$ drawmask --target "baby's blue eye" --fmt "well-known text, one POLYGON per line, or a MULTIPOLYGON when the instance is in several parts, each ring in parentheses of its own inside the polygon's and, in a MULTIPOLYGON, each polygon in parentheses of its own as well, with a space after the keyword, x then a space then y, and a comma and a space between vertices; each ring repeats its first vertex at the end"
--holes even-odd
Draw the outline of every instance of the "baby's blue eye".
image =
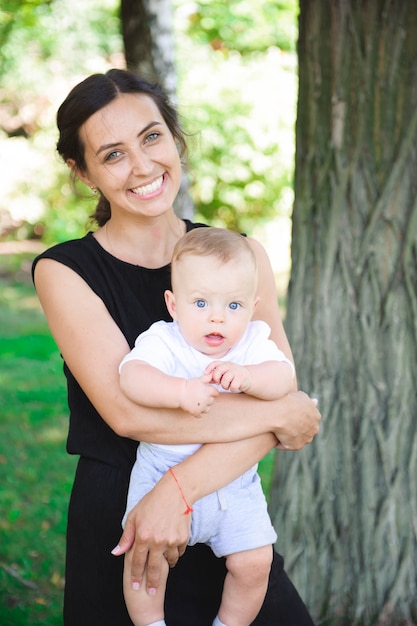
POLYGON ((237 302, 232 302, 229 304, 229 308, 232 310, 236 310, 240 308, 240 304, 237 302))
POLYGON ((206 301, 202 299, 200 299, 195 302, 195 303, 198 308, 204 308, 206 305, 206 301))

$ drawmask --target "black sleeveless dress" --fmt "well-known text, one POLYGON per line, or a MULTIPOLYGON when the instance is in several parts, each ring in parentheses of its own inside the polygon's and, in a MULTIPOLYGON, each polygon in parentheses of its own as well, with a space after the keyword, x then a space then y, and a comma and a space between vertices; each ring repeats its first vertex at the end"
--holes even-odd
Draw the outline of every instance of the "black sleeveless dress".
MULTIPOLYGON (((69 506, 68 518, 64 608, 64 626, 132 626, 124 603, 122 585, 123 557, 113 557, 109 552, 116 546, 121 534, 121 521, 124 513, 130 473, 136 454, 137 442, 117 436, 98 415, 64 362, 64 371, 67 379, 70 416, 67 451, 80 457, 77 468, 69 506)), ((164 301, 164 290, 170 287, 170 268, 148 269, 122 262, 104 250, 90 233, 83 238, 56 245, 34 259, 33 270, 40 258, 54 259, 73 269, 102 300, 132 349, 137 335, 159 319, 170 320, 164 301)), ((219 606, 225 573, 224 560, 216 558, 208 547, 201 544, 189 548, 169 574, 166 596, 166 621, 169 626, 211 626, 219 606)), ((275 554, 270 579, 270 585, 262 610, 254 623, 258 626, 309 626, 313 624, 300 597, 284 572, 282 556, 275 554)), ((186 221, 187 230, 203 226, 186 221)))

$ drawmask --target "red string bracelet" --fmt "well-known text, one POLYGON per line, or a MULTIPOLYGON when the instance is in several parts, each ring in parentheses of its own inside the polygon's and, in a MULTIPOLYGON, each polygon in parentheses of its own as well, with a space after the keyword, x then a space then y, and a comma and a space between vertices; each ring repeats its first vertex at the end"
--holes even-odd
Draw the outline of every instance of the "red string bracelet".
POLYGON ((184 512, 185 516, 193 512, 193 508, 188 504, 181 486, 172 468, 169 468, 169 471, 176 483, 180 491, 182 498, 183 499, 185 503, 187 508, 184 512))

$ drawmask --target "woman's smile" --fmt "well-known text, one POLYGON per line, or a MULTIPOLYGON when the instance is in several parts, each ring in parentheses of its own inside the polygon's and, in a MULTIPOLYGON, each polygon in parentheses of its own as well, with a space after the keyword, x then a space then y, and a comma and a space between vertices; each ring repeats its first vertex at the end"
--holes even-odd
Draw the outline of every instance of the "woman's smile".
POLYGON ((130 191, 136 195, 140 196, 142 198, 146 197, 151 198, 155 197, 160 191, 162 187, 165 180, 165 174, 160 176, 150 183, 133 188, 130 191))

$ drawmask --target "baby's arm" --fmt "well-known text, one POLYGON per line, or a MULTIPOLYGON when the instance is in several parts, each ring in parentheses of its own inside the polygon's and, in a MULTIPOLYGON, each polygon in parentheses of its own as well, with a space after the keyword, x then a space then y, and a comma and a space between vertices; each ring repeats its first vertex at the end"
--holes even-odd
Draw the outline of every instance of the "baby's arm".
POLYGON ((211 376, 205 373, 200 377, 187 380, 183 378, 169 375, 142 360, 131 360, 122 365, 120 376, 120 386, 127 398, 137 404, 158 408, 181 408, 197 417, 208 411, 218 393, 215 387, 210 384, 211 376))
POLYGON ((294 382, 294 369, 289 361, 274 361, 270 360, 254 365, 239 365, 235 363, 222 361, 213 361, 206 369, 204 373, 211 376, 211 382, 217 384, 221 385, 223 389, 236 393, 241 392, 265 400, 272 400, 281 398, 293 390, 294 382))

